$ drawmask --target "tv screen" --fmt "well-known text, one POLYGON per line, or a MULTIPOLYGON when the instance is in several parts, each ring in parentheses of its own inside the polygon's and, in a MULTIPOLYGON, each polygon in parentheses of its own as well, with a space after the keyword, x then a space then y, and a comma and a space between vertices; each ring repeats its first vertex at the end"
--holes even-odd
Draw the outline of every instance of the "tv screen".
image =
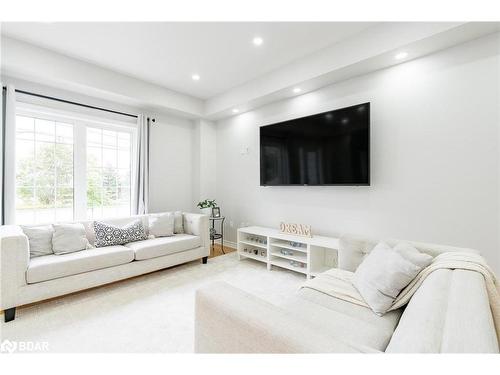
POLYGON ((357 105, 265 126, 260 128, 260 182, 262 186, 293 185, 370 185, 370 102, 357 105))

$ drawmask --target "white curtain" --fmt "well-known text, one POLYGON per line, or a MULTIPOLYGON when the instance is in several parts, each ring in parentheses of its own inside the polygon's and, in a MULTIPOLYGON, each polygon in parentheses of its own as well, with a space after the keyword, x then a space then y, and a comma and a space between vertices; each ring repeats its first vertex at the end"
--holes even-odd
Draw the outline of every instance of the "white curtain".
POLYGON ((138 116, 137 157, 137 162, 135 188, 135 196, 133 200, 133 214, 143 214, 148 213, 149 197, 149 148, 150 126, 150 120, 146 116, 142 114, 138 116))
POLYGON ((15 136, 16 128, 16 106, 15 89, 12 85, 8 85, 6 89, 2 91, 2 130, 1 143, 2 147, 1 160, 3 166, 1 172, 2 179, 1 214, 1 224, 15 224, 15 146, 16 140, 15 136))

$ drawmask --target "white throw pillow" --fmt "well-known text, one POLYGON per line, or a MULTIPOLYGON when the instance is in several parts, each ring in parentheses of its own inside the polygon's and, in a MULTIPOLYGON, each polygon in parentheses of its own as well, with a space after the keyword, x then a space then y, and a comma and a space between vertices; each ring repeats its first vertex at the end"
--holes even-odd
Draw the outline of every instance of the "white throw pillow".
POLYGON ((176 234, 180 234, 184 233, 183 216, 182 212, 180 211, 175 211, 174 214, 174 233, 176 234))
POLYGON ((398 253, 404 258, 422 269, 428 266, 432 262, 433 258, 431 255, 423 253, 410 244, 406 242, 400 242, 394 247, 394 251, 398 253))
POLYGON ((175 222, 173 213, 168 212, 161 214, 151 214, 149 217, 149 234, 157 237, 161 237, 170 236, 174 235, 174 222, 175 222))
POLYGON ((407 260, 385 243, 381 242, 370 252, 360 265, 354 274, 353 279, 353 283, 365 301, 377 315, 383 315, 392 305, 395 299, 404 287, 405 287, 412 281, 422 268, 407 260))
POLYGON ((80 223, 69 223, 65 224, 54 224, 53 226, 54 230, 52 238, 53 254, 59 255, 84 250, 90 248, 90 244, 86 236, 86 233, 84 225, 80 223))
POLYGON ((52 240, 53 228, 51 225, 44 225, 42 226, 21 226, 24 233, 28 238, 29 244, 30 254, 30 258, 47 255, 53 254, 52 244, 52 240))

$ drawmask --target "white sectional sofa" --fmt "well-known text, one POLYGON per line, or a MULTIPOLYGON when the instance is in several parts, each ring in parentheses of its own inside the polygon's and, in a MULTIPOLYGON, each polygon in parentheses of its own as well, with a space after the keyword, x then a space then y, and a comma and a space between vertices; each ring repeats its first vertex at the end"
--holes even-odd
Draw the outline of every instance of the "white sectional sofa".
MULTIPOLYGON (((199 259, 206 263, 210 250, 208 220, 208 216, 189 213, 182 213, 184 233, 171 236, 148 239, 118 246, 99 247, 61 255, 48 255, 31 258, 28 239, 19 226, 9 225, 0 227, 0 308, 5 311, 5 322, 15 319, 15 307, 94 287, 199 259)), ((141 215, 102 221, 115 225, 125 225, 140 218, 147 232, 149 215, 141 215)), ((96 241, 92 221, 82 222, 85 227, 87 240, 92 244, 96 241)))
MULTIPOLYGON (((498 343, 484 279, 480 273, 464 270, 441 269, 430 274, 405 307, 379 316, 366 307, 350 303, 312 289, 304 288, 280 304, 270 303, 223 282, 216 285, 209 285, 197 291, 195 313, 195 350, 199 353, 373 353, 379 352, 396 353, 499 353, 498 343)), ((377 241, 361 240, 350 240, 346 238, 340 241, 338 267, 353 273, 377 241)), ((429 244, 411 243, 420 251, 435 256, 443 252, 473 250, 429 244)))

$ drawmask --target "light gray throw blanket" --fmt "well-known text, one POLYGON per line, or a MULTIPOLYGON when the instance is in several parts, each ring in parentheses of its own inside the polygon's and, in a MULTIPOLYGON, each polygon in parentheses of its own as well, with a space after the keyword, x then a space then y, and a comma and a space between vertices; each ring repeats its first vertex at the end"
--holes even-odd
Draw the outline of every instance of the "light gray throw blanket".
MULTIPOLYGON (((435 257, 430 265, 422 270, 400 293, 396 298, 388 311, 396 310, 407 304, 413 295, 431 273, 439 269, 460 269, 474 271, 483 275, 489 299, 490 306, 495 326, 498 341, 500 346, 500 296, 494 273, 492 271, 486 263, 483 257, 475 253, 457 252, 446 252, 435 257)), ((319 275, 315 278, 306 282, 300 288, 309 288, 343 300, 369 308, 359 293, 353 285, 352 280, 354 273, 339 269, 334 268, 319 275)))

